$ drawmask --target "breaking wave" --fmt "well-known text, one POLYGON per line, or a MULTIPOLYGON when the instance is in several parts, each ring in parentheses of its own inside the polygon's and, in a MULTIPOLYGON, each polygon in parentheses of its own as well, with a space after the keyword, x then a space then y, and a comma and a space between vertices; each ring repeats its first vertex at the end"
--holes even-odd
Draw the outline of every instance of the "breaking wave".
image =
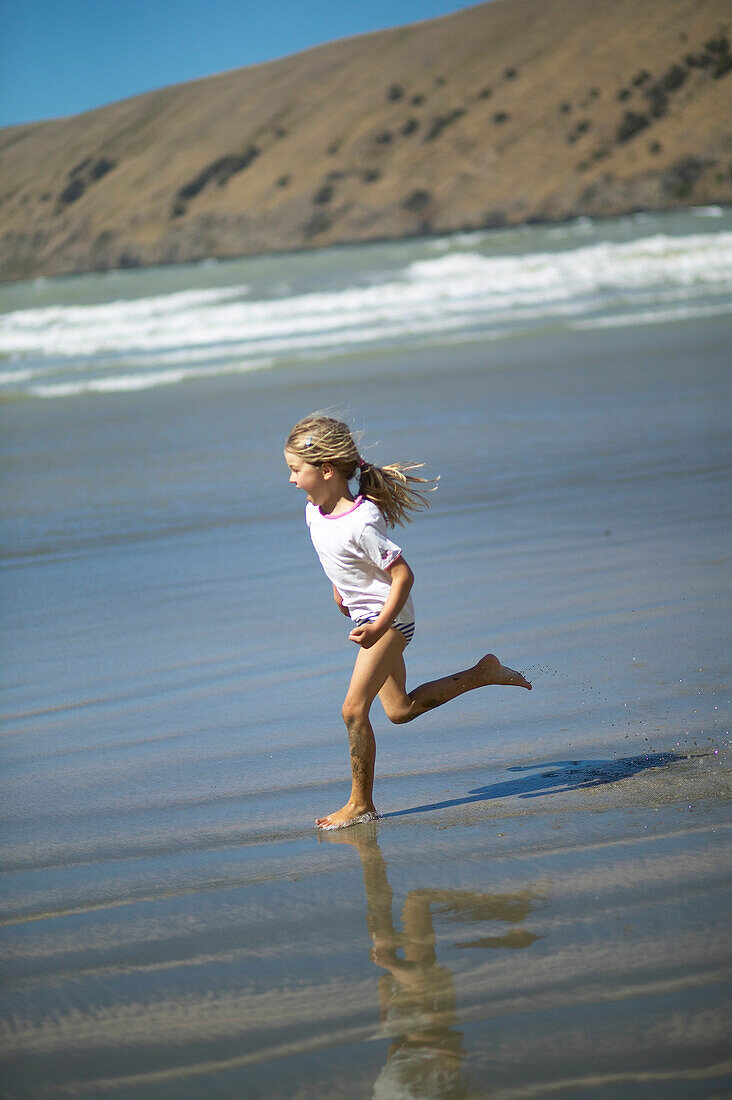
MULTIPOLYGON (((597 328, 685 320, 732 312, 732 231, 681 234, 649 231, 662 219, 644 216, 646 235, 627 240, 597 240, 587 244, 588 220, 565 232, 538 230, 462 234, 414 245, 411 260, 404 241, 382 247, 371 270, 348 260, 358 254, 356 249, 340 251, 325 276, 308 270, 308 257, 289 258, 296 277, 286 286, 261 280, 262 261, 236 261, 231 285, 80 304, 57 304, 13 309, 0 316, 1 392, 14 392, 44 398, 129 392, 272 367, 278 363, 456 341, 496 339, 547 328, 597 328), (400 249, 401 263, 378 266, 389 248, 400 249), (239 279, 248 262, 260 264, 250 279, 239 279)), ((191 281, 201 277, 199 269, 191 267, 191 281)), ((42 284, 46 294, 53 279, 42 284)), ((126 273, 132 281, 142 273, 126 273)))

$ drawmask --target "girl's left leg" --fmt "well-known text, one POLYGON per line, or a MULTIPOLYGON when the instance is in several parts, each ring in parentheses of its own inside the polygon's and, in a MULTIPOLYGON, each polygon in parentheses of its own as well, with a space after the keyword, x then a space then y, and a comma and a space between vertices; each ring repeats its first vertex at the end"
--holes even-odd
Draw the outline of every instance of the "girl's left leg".
POLYGON ((339 810, 316 820, 318 826, 325 829, 342 828, 359 822, 364 816, 375 812, 372 794, 376 751, 374 735, 369 716, 371 704, 386 681, 398 668, 406 642, 404 635, 391 627, 374 645, 367 649, 359 648, 350 684, 342 710, 343 717, 348 731, 352 774, 352 786, 348 802, 339 810))
POLYGON ((488 685, 516 686, 531 690, 531 684, 521 673, 502 665, 494 654, 486 654, 472 667, 421 685, 407 694, 406 687, 406 670, 403 658, 394 664, 394 669, 379 692, 379 697, 389 720, 397 724, 409 722, 425 712, 440 706, 465 693, 488 685))

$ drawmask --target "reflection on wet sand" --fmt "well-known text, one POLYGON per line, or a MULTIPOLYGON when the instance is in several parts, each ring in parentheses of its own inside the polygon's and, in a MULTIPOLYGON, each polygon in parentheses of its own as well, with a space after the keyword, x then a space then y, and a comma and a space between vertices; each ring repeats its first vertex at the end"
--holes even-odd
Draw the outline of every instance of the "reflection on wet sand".
MULTIPOLYGON (((365 826, 323 837, 329 843, 349 843, 361 857, 367 905, 367 924, 372 943, 371 960, 386 972, 380 976, 378 985, 382 1036, 392 1038, 385 1067, 379 1073, 373 1089, 374 1100, 392 1100, 397 1096, 406 1100, 460 1100, 470 1095, 469 1084, 461 1067, 464 1054, 462 1032, 456 1028, 456 994, 452 971, 437 961, 433 913, 438 912, 441 918, 461 923, 494 921, 518 925, 537 907, 538 895, 529 890, 508 894, 481 894, 468 891, 424 888, 409 890, 402 911, 402 933, 395 929, 392 914, 393 895, 388 880, 385 860, 378 844, 375 826, 365 826)), ((455 947, 526 948, 538 938, 526 929, 513 928, 501 934, 482 937, 455 947)))

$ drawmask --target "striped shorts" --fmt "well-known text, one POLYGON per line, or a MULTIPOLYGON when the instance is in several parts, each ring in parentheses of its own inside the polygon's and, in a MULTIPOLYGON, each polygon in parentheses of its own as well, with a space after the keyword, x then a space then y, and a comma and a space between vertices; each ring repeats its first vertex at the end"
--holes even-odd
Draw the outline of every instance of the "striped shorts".
MULTIPOLYGON (((397 630, 405 637, 407 646, 411 641, 415 631, 415 622, 395 622, 392 623, 393 628, 397 630)), ((356 620, 356 626, 361 626, 367 623, 375 621, 377 615, 372 615, 356 620)))

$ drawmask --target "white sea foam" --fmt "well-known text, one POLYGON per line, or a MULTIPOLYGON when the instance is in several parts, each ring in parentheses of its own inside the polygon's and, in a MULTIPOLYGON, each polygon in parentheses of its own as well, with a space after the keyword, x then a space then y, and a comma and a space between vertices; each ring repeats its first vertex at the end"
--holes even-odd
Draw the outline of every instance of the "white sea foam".
POLYGON ((726 312, 732 288, 732 231, 672 235, 661 232, 629 240, 582 243, 587 225, 563 227, 564 248, 555 234, 552 249, 505 254, 487 254, 486 234, 460 234, 438 240, 439 249, 423 248, 419 258, 388 274, 358 268, 341 287, 317 289, 317 277, 307 289, 294 278, 287 287, 280 277, 260 296, 251 283, 79 305, 57 305, 15 310, 0 317, 0 352, 9 357, 0 384, 44 397, 129 391, 176 383, 192 377, 248 370, 282 359, 345 353, 359 348, 459 338, 494 335, 548 324, 593 327, 627 323, 619 318, 634 317, 644 324, 643 313, 657 315, 659 307, 674 317, 703 315, 710 307, 726 312), (48 375, 40 385, 36 371, 48 375))
POLYGON ((680 307, 652 311, 630 312, 580 320, 570 322, 570 328, 584 330, 664 323, 732 314, 732 305, 726 303, 718 305, 680 307))
POLYGON ((15 384, 29 380, 36 372, 30 369, 20 369, 16 371, 0 371, 0 386, 11 384, 15 384))
POLYGON ((697 284, 711 286, 732 281, 732 233, 696 235, 676 238, 661 234, 621 244, 604 243, 558 252, 540 252, 526 256, 488 257, 475 253, 457 253, 411 264, 406 274, 417 282, 441 282, 440 294, 455 295, 471 289, 493 297, 523 300, 529 294, 544 303, 613 288, 638 288, 650 285, 682 287, 697 284))
POLYGON ((34 396, 45 398, 71 397, 87 393, 118 393, 139 391, 179 383, 187 379, 219 376, 223 374, 246 373, 253 370, 264 369, 272 365, 272 360, 261 359, 253 363, 241 363, 236 366, 227 366, 224 370, 190 368, 167 371, 115 375, 75 382, 66 382, 31 386, 28 391, 34 396))
POLYGON ((709 288, 732 281, 732 233, 673 238, 661 235, 618 245, 604 243, 566 251, 536 253, 526 256, 489 257, 476 252, 458 252, 409 264, 400 277, 376 286, 362 286, 255 301, 241 301, 241 287, 187 292, 134 301, 17 311, 5 316, 0 331, 0 351, 51 356, 89 356, 135 351, 209 347, 234 342, 340 331, 348 344, 347 333, 376 324, 397 324, 407 333, 437 312, 487 312, 519 306, 540 307, 550 312, 557 303, 585 300, 607 290, 699 286, 709 288))

